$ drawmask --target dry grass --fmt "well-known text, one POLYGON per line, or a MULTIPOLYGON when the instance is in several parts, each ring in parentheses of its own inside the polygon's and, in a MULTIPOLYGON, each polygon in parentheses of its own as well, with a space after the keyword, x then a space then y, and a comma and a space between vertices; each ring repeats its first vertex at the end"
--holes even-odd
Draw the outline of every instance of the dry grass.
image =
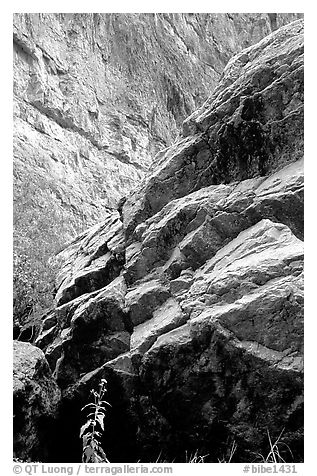
POLYGON ((220 461, 218 458, 218 462, 221 463, 231 463, 232 461, 232 459, 237 449, 237 445, 235 441, 233 441, 233 442, 228 453, 228 455, 227 457, 223 457, 220 461))
POLYGON ((198 450, 196 450, 195 453, 188 455, 187 450, 185 454, 186 455, 186 459, 185 462, 188 463, 205 463, 205 459, 210 455, 200 455, 198 454, 198 450))
POLYGON ((266 457, 258 452, 256 455, 256 460, 265 463, 286 463, 286 460, 282 457, 281 453, 283 446, 294 460, 293 455, 291 450, 289 446, 284 442, 282 440, 284 429, 283 429, 275 441, 273 442, 270 434, 268 430, 267 431, 268 438, 270 447, 270 450, 266 457))

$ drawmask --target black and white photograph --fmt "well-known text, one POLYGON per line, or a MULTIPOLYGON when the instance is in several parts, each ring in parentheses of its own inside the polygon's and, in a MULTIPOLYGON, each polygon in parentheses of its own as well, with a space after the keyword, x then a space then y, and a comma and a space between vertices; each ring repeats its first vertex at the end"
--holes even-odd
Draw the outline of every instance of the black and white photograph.
MULTIPOLYGON (((13 293, 13 450, 11 458, 15 474, 84 474, 97 468, 103 475, 118 463, 122 475, 139 466, 139 472, 176 473, 178 463, 218 463, 243 463, 234 474, 265 473, 267 468, 301 476, 300 463, 304 463, 304 329, 304 287, 303 282, 304 232, 304 13, 212 13, 210 4, 204 13, 91 13, 15 13, 11 15, 13 36, 13 153, 12 166, 13 196, 13 293)), ((207 474, 225 474, 214 469, 207 474)))

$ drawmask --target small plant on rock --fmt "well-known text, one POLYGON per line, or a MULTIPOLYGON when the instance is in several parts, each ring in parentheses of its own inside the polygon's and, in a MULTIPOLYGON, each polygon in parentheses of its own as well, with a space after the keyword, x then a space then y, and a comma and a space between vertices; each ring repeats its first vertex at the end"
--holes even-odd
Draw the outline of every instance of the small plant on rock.
POLYGON ((94 398, 94 402, 88 404, 83 407, 82 411, 89 408, 89 412, 87 416, 88 420, 81 428, 80 433, 80 437, 83 443, 82 461, 86 463, 109 463, 105 453, 101 446, 100 440, 104 429, 104 420, 106 413, 106 406, 111 406, 107 401, 103 399, 107 389, 106 390, 107 383, 106 379, 101 379, 99 386, 99 390, 90 390, 94 398))

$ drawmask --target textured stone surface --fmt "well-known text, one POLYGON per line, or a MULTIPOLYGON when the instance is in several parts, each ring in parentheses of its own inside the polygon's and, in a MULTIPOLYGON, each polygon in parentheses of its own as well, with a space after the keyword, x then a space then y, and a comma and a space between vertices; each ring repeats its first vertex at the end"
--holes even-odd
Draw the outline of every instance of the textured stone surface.
POLYGON ((45 461, 50 450, 50 444, 54 423, 58 415, 58 408, 60 401, 60 391, 51 374, 50 369, 43 353, 41 350, 28 343, 14 341, 13 346, 13 398, 14 420, 14 453, 15 457, 25 460, 29 459, 32 461, 45 461))
POLYGON ((57 283, 58 291, 56 297, 57 304, 63 304, 87 292, 91 292, 105 286, 106 281, 110 281, 118 276, 122 268, 124 260, 123 254, 124 240, 123 232, 121 234, 122 226, 118 212, 109 212, 107 218, 101 223, 96 225, 87 231, 78 236, 74 242, 59 254, 59 260, 64 264, 57 276, 57 283))
POLYGON ((187 119, 184 127, 186 138, 181 142, 168 150, 155 171, 142 188, 132 194, 123 207, 123 212, 128 235, 139 224, 162 209, 164 205, 173 200, 206 186, 223 182, 227 183, 257 176, 265 175, 290 162, 303 157, 303 134, 298 133, 302 131, 303 111, 303 22, 297 21, 264 39, 254 47, 240 53, 230 60, 215 91, 200 109, 187 119))
MULTIPOLYGON (((234 461, 252 461, 255 453, 268 454, 267 429, 275 439, 284 428, 283 441, 291 448, 295 462, 302 460, 303 388, 303 239, 302 81, 302 22, 298 21, 284 27, 231 60, 211 98, 183 124, 186 136, 166 151, 149 177, 127 200, 122 209, 88 231, 62 252, 57 309, 45 319, 37 344, 43 348, 63 393, 64 411, 76 422, 76 412, 87 399, 90 388, 103 377, 108 379, 112 412, 105 438, 112 460, 133 457, 145 461, 155 461, 160 452, 169 460, 184 461, 186 451, 208 453, 210 462, 221 459, 233 441, 238 445, 234 461), (123 260, 114 277, 109 261, 119 251, 123 260), (268 155, 263 155, 263 141, 258 140, 253 126, 264 133, 268 155), (251 133, 241 136, 240 123, 251 133), (230 140, 235 137, 243 138, 240 146, 230 140), (252 102, 261 97, 261 108, 252 102), (78 279, 84 280, 79 290, 78 279)), ((289 460, 290 455, 284 445, 283 456, 289 460)))
POLYGON ((32 183, 34 196, 33 208, 39 207, 42 202, 47 203, 63 223, 65 239, 105 216, 105 207, 112 207, 137 184, 149 168, 157 152, 176 140, 181 122, 207 98, 232 55, 262 38, 279 26, 296 18, 296 14, 47 14, 15 14, 13 23, 14 53, 14 175, 16 196, 32 183))
POLYGON ((298 237, 303 238, 303 161, 299 160, 267 178, 252 179, 228 185, 212 186, 203 189, 171 202, 143 224, 136 228, 135 236, 138 240, 138 245, 134 242, 127 248, 126 257, 125 275, 129 282, 141 279, 149 272, 163 271, 173 278, 177 278, 182 269, 191 268, 195 269, 201 265, 227 242, 245 228, 252 225, 262 218, 267 218, 287 224, 298 237))
POLYGON ((83 295, 72 301, 57 308, 53 319, 48 324, 46 320, 43 325, 47 324, 47 329, 36 339, 36 345, 46 348, 46 356, 50 365, 54 370, 54 375, 62 387, 74 381, 81 375, 99 366, 106 360, 110 360, 130 349, 130 335, 132 327, 125 311, 125 301, 126 287, 123 279, 119 277, 106 286, 93 293, 83 295))

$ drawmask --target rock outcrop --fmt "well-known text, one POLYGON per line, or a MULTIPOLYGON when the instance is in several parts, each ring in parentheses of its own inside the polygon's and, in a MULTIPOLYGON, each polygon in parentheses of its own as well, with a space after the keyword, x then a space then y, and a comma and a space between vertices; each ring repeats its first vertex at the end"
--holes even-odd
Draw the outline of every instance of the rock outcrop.
POLYGON ((14 456, 25 461, 45 461, 49 454, 53 454, 51 444, 53 440, 54 426, 57 420, 61 394, 60 390, 52 376, 50 369, 43 353, 40 349, 28 343, 14 341, 13 348, 13 399, 14 421, 14 456))
POLYGON ((16 208, 24 205, 26 190, 32 189, 32 198, 27 207, 44 208, 47 203, 65 240, 71 238, 82 229, 104 218, 106 208, 116 206, 120 198, 128 193, 145 176, 157 152, 176 140, 182 121, 206 99, 217 82, 229 58, 238 51, 256 42, 284 23, 296 18, 296 14, 14 14, 14 169, 16 208))
MULTIPOLYGON (((302 460, 303 389, 303 22, 299 20, 281 28, 230 60, 217 87, 205 104, 184 122, 184 138, 158 156, 156 168, 116 211, 110 212, 105 220, 81 235, 59 255, 62 264, 59 277, 56 310, 46 316, 36 344, 43 349, 63 394, 64 411, 75 423, 80 407, 87 401, 89 389, 105 376, 108 380, 111 409, 105 439, 109 460, 155 460, 161 451, 166 459, 181 461, 186 452, 202 451, 212 461, 222 459, 231 443, 236 442, 235 461, 250 461, 258 453, 264 454, 268 446, 267 431, 273 439, 283 431, 283 441, 291 450, 295 461, 302 460)), ((291 456, 282 450, 285 460, 291 456)), ((78 449, 74 442, 74 458, 78 449)))

